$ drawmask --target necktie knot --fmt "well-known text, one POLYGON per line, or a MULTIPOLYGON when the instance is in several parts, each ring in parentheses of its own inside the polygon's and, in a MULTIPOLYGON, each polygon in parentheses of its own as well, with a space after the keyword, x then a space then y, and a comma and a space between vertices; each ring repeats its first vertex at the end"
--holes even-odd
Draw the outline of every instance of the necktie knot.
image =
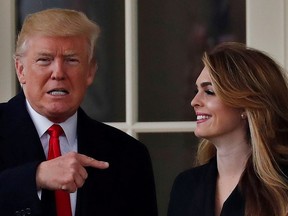
POLYGON ((61 154, 59 140, 59 136, 64 133, 62 127, 60 125, 54 124, 47 130, 47 131, 50 136, 49 143, 48 158, 49 160, 55 158, 55 157, 59 157, 61 154))
POLYGON ((61 126, 57 124, 53 124, 48 130, 48 134, 52 137, 57 138, 64 133, 64 132, 61 126))

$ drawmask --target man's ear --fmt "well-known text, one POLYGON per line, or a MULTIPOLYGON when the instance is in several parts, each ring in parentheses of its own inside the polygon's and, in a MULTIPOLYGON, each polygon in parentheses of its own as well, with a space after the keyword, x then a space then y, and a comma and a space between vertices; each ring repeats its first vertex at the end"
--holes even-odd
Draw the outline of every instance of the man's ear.
POLYGON ((17 76, 20 83, 21 84, 25 84, 26 82, 24 70, 24 65, 21 59, 16 57, 15 60, 15 67, 17 76))
POLYGON ((96 60, 91 60, 89 70, 87 77, 87 85, 89 86, 93 83, 95 75, 98 69, 98 66, 96 60))

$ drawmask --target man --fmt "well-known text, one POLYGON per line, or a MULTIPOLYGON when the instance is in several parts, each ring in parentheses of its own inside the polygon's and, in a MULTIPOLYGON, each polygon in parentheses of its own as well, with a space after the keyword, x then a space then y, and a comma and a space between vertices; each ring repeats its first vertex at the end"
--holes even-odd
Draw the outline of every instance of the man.
POLYGON ((94 53, 95 45, 100 31, 98 26, 87 18, 83 13, 64 9, 49 9, 28 16, 25 20, 17 42, 15 57, 15 65, 18 78, 23 90, 16 96, 6 103, 0 104, 0 214, 5 216, 14 215, 40 215, 54 216, 62 204, 55 204, 57 198, 56 191, 61 191, 67 194, 69 206, 65 212, 71 211, 74 216, 152 216, 157 215, 154 181, 149 153, 143 144, 121 131, 89 118, 79 106, 83 99, 87 88, 93 81, 97 66, 94 53), (53 159, 49 158, 52 136, 48 134, 49 128, 54 124, 60 125, 64 132, 57 139, 60 143, 61 155, 53 159))

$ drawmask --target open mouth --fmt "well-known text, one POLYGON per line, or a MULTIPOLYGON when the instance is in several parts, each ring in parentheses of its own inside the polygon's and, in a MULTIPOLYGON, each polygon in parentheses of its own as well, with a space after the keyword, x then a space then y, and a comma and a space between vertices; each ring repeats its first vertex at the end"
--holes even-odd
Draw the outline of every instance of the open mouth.
POLYGON ((197 115, 197 119, 198 121, 203 120, 209 119, 211 117, 207 115, 197 115))
POLYGON ((48 91, 48 94, 55 96, 61 96, 69 94, 70 93, 66 90, 62 89, 53 89, 55 90, 48 91))

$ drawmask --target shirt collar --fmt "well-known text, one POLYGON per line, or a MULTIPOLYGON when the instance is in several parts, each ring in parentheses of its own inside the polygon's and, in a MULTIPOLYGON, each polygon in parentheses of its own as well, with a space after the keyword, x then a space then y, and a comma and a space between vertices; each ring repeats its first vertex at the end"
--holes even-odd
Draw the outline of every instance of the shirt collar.
MULTIPOLYGON (((49 120, 45 117, 36 112, 29 103, 27 99, 26 100, 26 106, 29 114, 35 126, 39 136, 40 138, 46 132, 48 128, 52 126, 54 123, 49 120)), ((73 144, 76 138, 77 124, 77 112, 69 118, 64 122, 58 124, 63 128, 65 134, 68 141, 68 144, 71 145, 73 144)))

